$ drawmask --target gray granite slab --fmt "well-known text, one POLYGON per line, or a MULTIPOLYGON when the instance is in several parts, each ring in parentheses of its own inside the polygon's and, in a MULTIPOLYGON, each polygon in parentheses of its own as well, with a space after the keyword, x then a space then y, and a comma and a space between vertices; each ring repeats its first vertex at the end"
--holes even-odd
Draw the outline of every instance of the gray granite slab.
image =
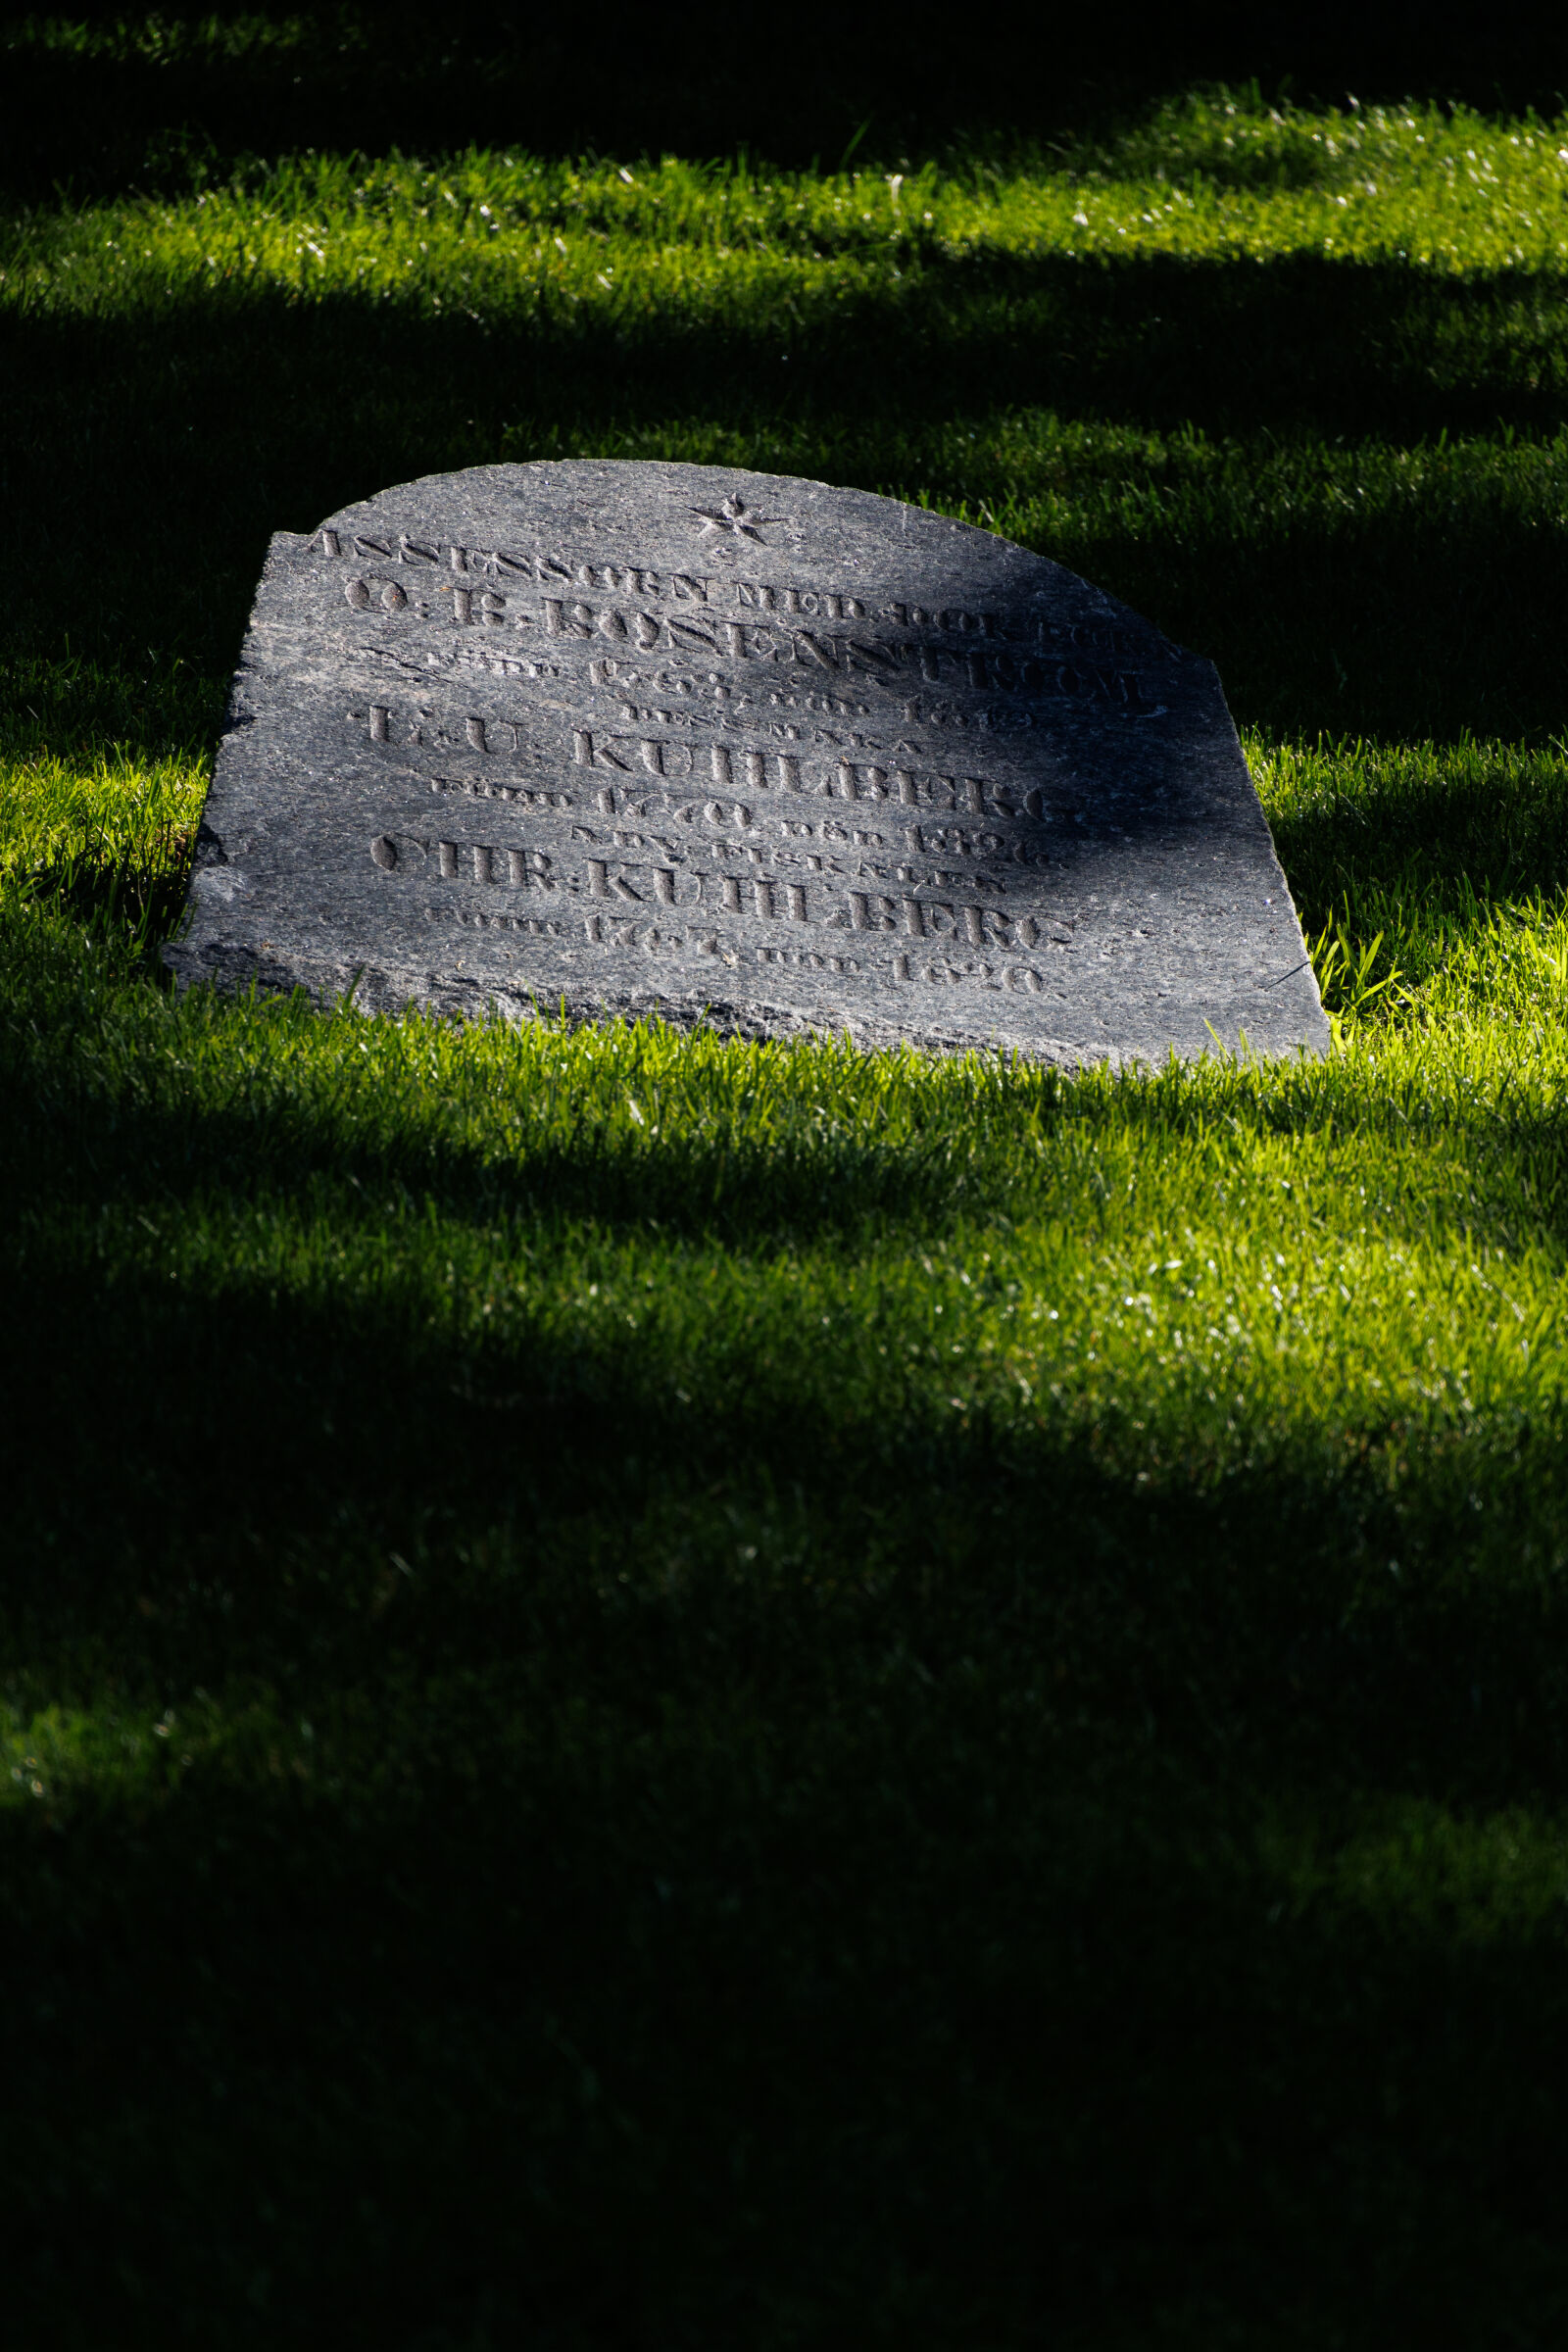
POLYGON ((477 468, 402 485, 270 546, 199 837, 187 920, 165 956, 181 980, 306 990, 373 1008, 661 1016, 762 1037, 818 1029, 937 1048, 1003 1046, 1071 1065, 1249 1047, 1264 1054, 1326 1048, 1328 1032, 1297 916, 1213 667, 1071 572, 989 533, 891 500, 798 479, 670 464, 578 461, 477 468))

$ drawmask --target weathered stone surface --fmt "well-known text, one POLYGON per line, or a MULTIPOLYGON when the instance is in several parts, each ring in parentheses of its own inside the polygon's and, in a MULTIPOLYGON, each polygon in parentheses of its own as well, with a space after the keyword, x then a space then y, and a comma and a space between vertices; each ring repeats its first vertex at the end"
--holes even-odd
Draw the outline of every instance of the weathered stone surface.
POLYGON ((1004 1046, 1064 1062, 1200 1054, 1212 1047, 1322 1051, 1328 1035, 1298 924, 1213 667, 1065 569, 990 534, 892 501, 792 478, 665 464, 582 461, 482 468, 414 481, 270 544, 198 845, 188 924, 166 956, 180 978, 306 989, 373 1007, 640 1014, 767 1036, 826 1027, 870 1043, 1004 1046))

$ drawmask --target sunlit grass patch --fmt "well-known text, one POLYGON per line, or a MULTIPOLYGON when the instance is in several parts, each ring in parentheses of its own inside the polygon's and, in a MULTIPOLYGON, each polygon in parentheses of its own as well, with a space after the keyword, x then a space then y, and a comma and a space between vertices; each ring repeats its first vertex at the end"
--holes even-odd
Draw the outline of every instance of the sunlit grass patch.
POLYGON ((10 873, 58 867, 75 855, 105 865, 135 865, 165 843, 172 853, 194 833, 208 783, 206 763, 175 758, 149 764, 129 752, 102 751, 88 760, 42 745, 32 754, 13 750, 0 770, 0 866, 10 873))
POLYGON ((433 163, 310 155, 204 190, 182 203, 162 198, 94 207, 34 222, 29 266, 5 275, 10 300, 75 308, 158 300, 182 280, 212 290, 271 287, 308 303, 337 293, 445 307, 588 309, 612 318, 677 301, 689 311, 740 301, 808 326, 813 313, 849 287, 874 281, 908 298, 929 264, 1055 250, 1081 257, 1330 254, 1344 262, 1391 260, 1462 272, 1568 269, 1568 120, 1505 127, 1464 110, 1389 109, 1310 115, 1196 100, 1165 110, 1121 142, 1057 165, 794 173, 676 160, 578 165, 477 151, 433 163))
POLYGON ((107 915, 116 942, 137 940, 142 957, 151 955, 178 916, 211 765, 207 735, 220 703, 210 686, 172 674, 137 677, 70 658, 14 663, 0 728, 0 880, 97 921, 107 915))

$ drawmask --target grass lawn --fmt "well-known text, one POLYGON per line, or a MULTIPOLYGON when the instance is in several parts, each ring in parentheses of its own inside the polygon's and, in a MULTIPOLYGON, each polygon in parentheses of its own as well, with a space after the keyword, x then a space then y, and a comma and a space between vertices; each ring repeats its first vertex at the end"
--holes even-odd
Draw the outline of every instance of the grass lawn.
POLYGON ((1568 123, 1409 107, 1296 112, 1216 97, 1168 102, 1080 144, 811 171, 523 152, 312 154, 23 204, 0 220, 9 573, 0 760, 4 1580, 0 1585, 0 2068, 8 2325, 18 2345, 711 2352, 1552 2345, 1568 2332, 1568 123), (988 523, 1098 580, 1220 663, 1336 1021, 1328 1062, 1097 1075, 625 1030, 505 1032, 172 995, 157 971, 265 539, 416 473, 569 454, 725 461, 864 486, 988 523))

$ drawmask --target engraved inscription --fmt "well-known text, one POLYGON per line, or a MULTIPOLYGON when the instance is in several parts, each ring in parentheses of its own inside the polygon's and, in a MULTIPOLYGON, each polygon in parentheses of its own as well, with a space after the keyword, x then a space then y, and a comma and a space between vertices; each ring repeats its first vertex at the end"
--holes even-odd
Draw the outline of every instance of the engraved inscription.
POLYGON ((669 570, 558 555, 530 557, 447 542, 424 544, 405 532, 352 536, 346 547, 339 532, 327 528, 320 535, 322 555, 330 559, 346 558, 362 563, 374 559, 402 564, 444 564, 455 574, 565 588, 580 587, 706 604, 717 583, 713 578, 680 569, 669 570))
MULTIPOLYGON (((859 598, 787 589, 771 606, 754 604, 743 618, 727 618, 710 605, 710 583, 691 575, 673 574, 668 585, 676 599, 704 607, 695 616, 549 593, 539 600, 444 581, 434 584, 432 599, 409 592, 401 580, 365 573, 344 583, 347 606, 364 615, 456 628, 522 631, 563 652, 596 646, 625 653, 799 671, 828 685, 869 683, 903 694, 935 686, 1028 699, 1054 698, 1107 712, 1153 713, 1157 709, 1146 686, 1147 652, 1126 642, 1125 633, 1103 632, 1104 642, 1073 645, 1045 620, 1006 622, 1002 616, 894 605, 873 615, 859 598), (888 622, 908 634, 885 634, 888 622), (832 623, 855 622, 854 633, 832 623)), ((435 553, 406 544, 395 555, 399 564, 436 561, 435 553)), ((611 682, 611 666, 602 661, 600 682, 611 682)))
POLYGON ((241 880, 202 872, 169 959, 183 977, 289 976, 327 1001, 361 968, 365 1004, 594 1018, 609 1007, 768 1033, 848 1022, 858 1040, 1004 1047, 1080 1060, 1104 1050, 1160 1059, 1247 1037, 1265 1053, 1322 1039, 1309 968, 1213 671, 1089 582, 988 533, 883 499, 728 469, 593 460, 484 467, 404 485, 271 546, 207 819, 241 880))
POLYGON ((573 804, 570 794, 530 789, 492 781, 462 778, 432 777, 428 787, 431 793, 489 799, 542 808, 547 808, 563 811, 570 809, 573 804))
POLYGON ((448 922, 468 928, 488 930, 508 930, 540 938, 560 938, 565 936, 568 926, 564 921, 462 906, 430 905, 424 910, 426 920, 448 922))
MULTIPOLYGON (((751 794, 856 803, 927 816, 959 815, 1037 827, 1054 821, 1043 787, 851 757, 842 751, 751 746, 742 741, 699 742, 680 735, 580 725, 568 729, 559 768, 590 771, 596 780, 655 781, 681 787, 742 787, 751 794)), ((374 705, 355 715, 378 746, 474 752, 488 759, 517 760, 531 752, 524 718, 466 714, 438 719, 432 706, 374 705)), ((923 855, 987 857, 1004 854, 1002 838, 964 829, 924 826, 907 831, 907 846, 923 855)))
POLYGON ((1034 947, 1042 933, 1035 915, 979 902, 845 887, 843 874, 768 871, 762 850, 746 853, 752 861, 740 872, 687 862, 669 855, 674 846, 630 835, 612 845, 595 843, 586 828, 577 828, 586 848, 625 847, 633 856, 569 858, 534 845, 512 843, 463 843, 450 838, 389 833, 376 836, 368 845, 372 865, 387 875, 410 875, 434 868, 441 879, 482 890, 534 891, 583 900, 596 906, 681 907, 700 909, 704 915, 770 926, 807 924, 845 932, 896 932, 906 939, 961 942, 970 947, 1034 947))
POLYGON ((986 962, 925 962, 906 954, 893 957, 893 978, 900 983, 924 983, 930 985, 968 985, 1039 995, 1045 993, 1047 984, 1044 974, 1034 966, 997 965, 986 962))

